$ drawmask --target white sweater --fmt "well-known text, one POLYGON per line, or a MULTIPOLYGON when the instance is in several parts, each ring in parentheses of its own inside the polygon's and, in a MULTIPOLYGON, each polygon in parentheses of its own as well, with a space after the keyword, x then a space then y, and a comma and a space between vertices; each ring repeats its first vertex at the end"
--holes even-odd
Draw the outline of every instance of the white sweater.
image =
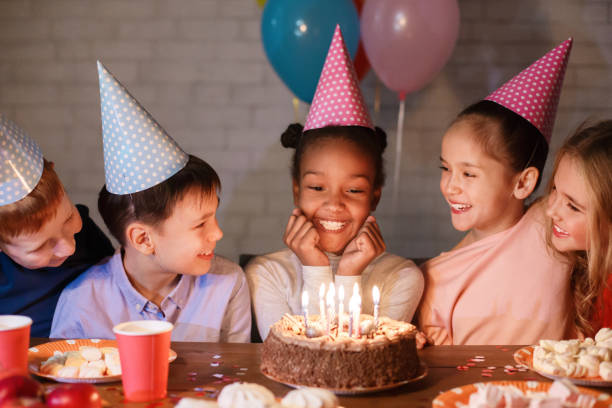
POLYGON ((424 280, 421 271, 412 261, 386 252, 382 254, 369 264, 360 276, 336 276, 340 256, 329 254, 330 266, 303 266, 296 255, 289 248, 280 251, 254 258, 245 268, 257 325, 262 339, 267 337, 270 326, 277 321, 286 313, 302 315, 301 295, 304 288, 309 294, 309 314, 319 314, 319 289, 322 283, 328 286, 333 277, 337 293, 339 285, 344 286, 344 310, 348 314, 348 303, 351 296, 354 282, 360 284, 362 300, 362 313, 373 314, 372 288, 376 284, 381 291, 380 306, 380 316, 386 316, 397 320, 410 321, 420 300, 424 286, 424 280))

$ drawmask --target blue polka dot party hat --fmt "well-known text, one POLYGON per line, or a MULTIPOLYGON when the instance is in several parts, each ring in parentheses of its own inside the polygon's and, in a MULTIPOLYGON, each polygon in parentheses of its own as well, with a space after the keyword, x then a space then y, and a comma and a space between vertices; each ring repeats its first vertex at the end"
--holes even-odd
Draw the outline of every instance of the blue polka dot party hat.
POLYGON ((0 114, 0 206, 10 204, 20 200, 28 195, 37 185, 41 177, 43 170, 43 155, 37 143, 27 135, 27 133, 4 115, 0 114))
POLYGON ((113 75, 98 61, 98 69, 100 92, 104 158, 106 187, 109 192, 120 195, 138 192, 154 186, 168 179, 186 166, 189 157, 157 122, 113 75))

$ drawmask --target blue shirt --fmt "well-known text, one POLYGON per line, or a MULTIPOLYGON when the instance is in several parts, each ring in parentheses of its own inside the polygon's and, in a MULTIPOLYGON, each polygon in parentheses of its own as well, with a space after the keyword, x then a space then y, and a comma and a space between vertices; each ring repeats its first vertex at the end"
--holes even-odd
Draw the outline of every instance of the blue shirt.
POLYGON ((31 270, 23 267, 15 262, 4 253, 0 253, 0 314, 15 314, 28 316, 34 321, 31 330, 31 337, 48 337, 55 308, 62 289, 70 282, 92 265, 113 253, 113 248, 109 240, 88 215, 88 207, 81 205, 76 205, 83 222, 82 230, 75 235, 76 246, 75 253, 71 256, 59 267, 48 267, 31 270))
POLYGON ((248 342, 250 338, 251 320, 249 291, 243 271, 238 265, 224 258, 217 256, 213 258, 209 272, 200 276, 182 275, 176 286, 162 301, 159 307, 137 291, 130 282, 123 265, 121 252, 119 249, 113 256, 94 266, 64 289, 59 300, 52 324, 51 337, 58 338, 88 338, 115 339, 112 328, 119 323, 134 320, 164 320, 174 324, 172 341, 227 342, 248 342))

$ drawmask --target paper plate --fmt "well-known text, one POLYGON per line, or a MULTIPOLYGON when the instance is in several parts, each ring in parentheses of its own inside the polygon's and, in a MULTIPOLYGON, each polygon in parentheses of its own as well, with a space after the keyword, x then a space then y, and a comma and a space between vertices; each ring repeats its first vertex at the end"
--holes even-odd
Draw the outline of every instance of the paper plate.
MULTIPOLYGON (((96 377, 92 378, 81 378, 63 377, 46 374, 39 372, 41 363, 47 360, 57 352, 78 351, 80 346, 99 347, 97 348, 108 347, 113 347, 118 348, 116 340, 86 339, 75 339, 73 340, 64 340, 45 343, 30 348, 28 352, 28 366, 31 373, 37 376, 60 382, 71 383, 104 383, 120 381, 122 375, 96 377)), ((177 353, 171 349, 169 356, 169 361, 172 362, 177 358, 177 353)))
MULTIPOLYGON (((316 387, 328 390, 337 395, 355 395, 379 392, 399 387, 411 383, 419 381, 424 378, 425 378, 428 372, 427 366, 422 361, 416 376, 410 379, 390 384, 386 384, 381 386, 369 387, 356 387, 348 389, 339 389, 320 387, 316 387)), ((276 378, 262 371, 262 374, 268 378, 274 381, 293 388, 299 388, 305 386, 310 386, 312 385, 297 384, 289 383, 276 378)))
MULTIPOLYGON (((513 386, 519 389, 523 392, 529 391, 534 392, 547 392, 552 383, 548 382, 530 381, 491 381, 493 382, 471 384, 449 390, 439 395, 433 400, 432 405, 435 408, 456 408, 462 406, 468 406, 470 395, 477 391, 477 384, 492 384, 502 386, 513 386)), ((581 393, 588 394, 596 397, 596 402, 593 408, 608 408, 612 402, 610 395, 586 388, 578 387, 581 393)))
POLYGON ((553 375, 537 369, 533 365, 533 358, 534 346, 527 346, 517 350, 514 354, 514 359, 517 364, 521 364, 527 367, 531 370, 547 378, 555 380, 562 379, 567 379, 577 385, 600 387, 612 387, 612 381, 608 381, 604 380, 600 377, 584 377, 580 378, 576 377, 553 375))

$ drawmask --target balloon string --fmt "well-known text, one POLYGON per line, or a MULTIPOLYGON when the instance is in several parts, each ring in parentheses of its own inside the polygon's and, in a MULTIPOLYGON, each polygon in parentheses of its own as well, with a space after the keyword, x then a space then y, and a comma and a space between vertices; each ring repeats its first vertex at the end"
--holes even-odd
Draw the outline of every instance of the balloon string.
POLYGON ((379 115, 381 106, 381 82, 379 78, 377 76, 376 81, 375 89, 374 108, 374 124, 376 125, 378 122, 379 115))
POLYGON ((299 100, 297 97, 293 97, 292 101, 294 112, 294 122, 296 123, 300 123, 299 106, 299 100))
POLYGON ((399 106, 397 130, 396 141, 395 155, 394 170, 393 185, 392 208, 394 216, 398 214, 399 194, 399 188, 400 170, 402 147, 404 121, 405 105, 405 99, 401 97, 399 106))

